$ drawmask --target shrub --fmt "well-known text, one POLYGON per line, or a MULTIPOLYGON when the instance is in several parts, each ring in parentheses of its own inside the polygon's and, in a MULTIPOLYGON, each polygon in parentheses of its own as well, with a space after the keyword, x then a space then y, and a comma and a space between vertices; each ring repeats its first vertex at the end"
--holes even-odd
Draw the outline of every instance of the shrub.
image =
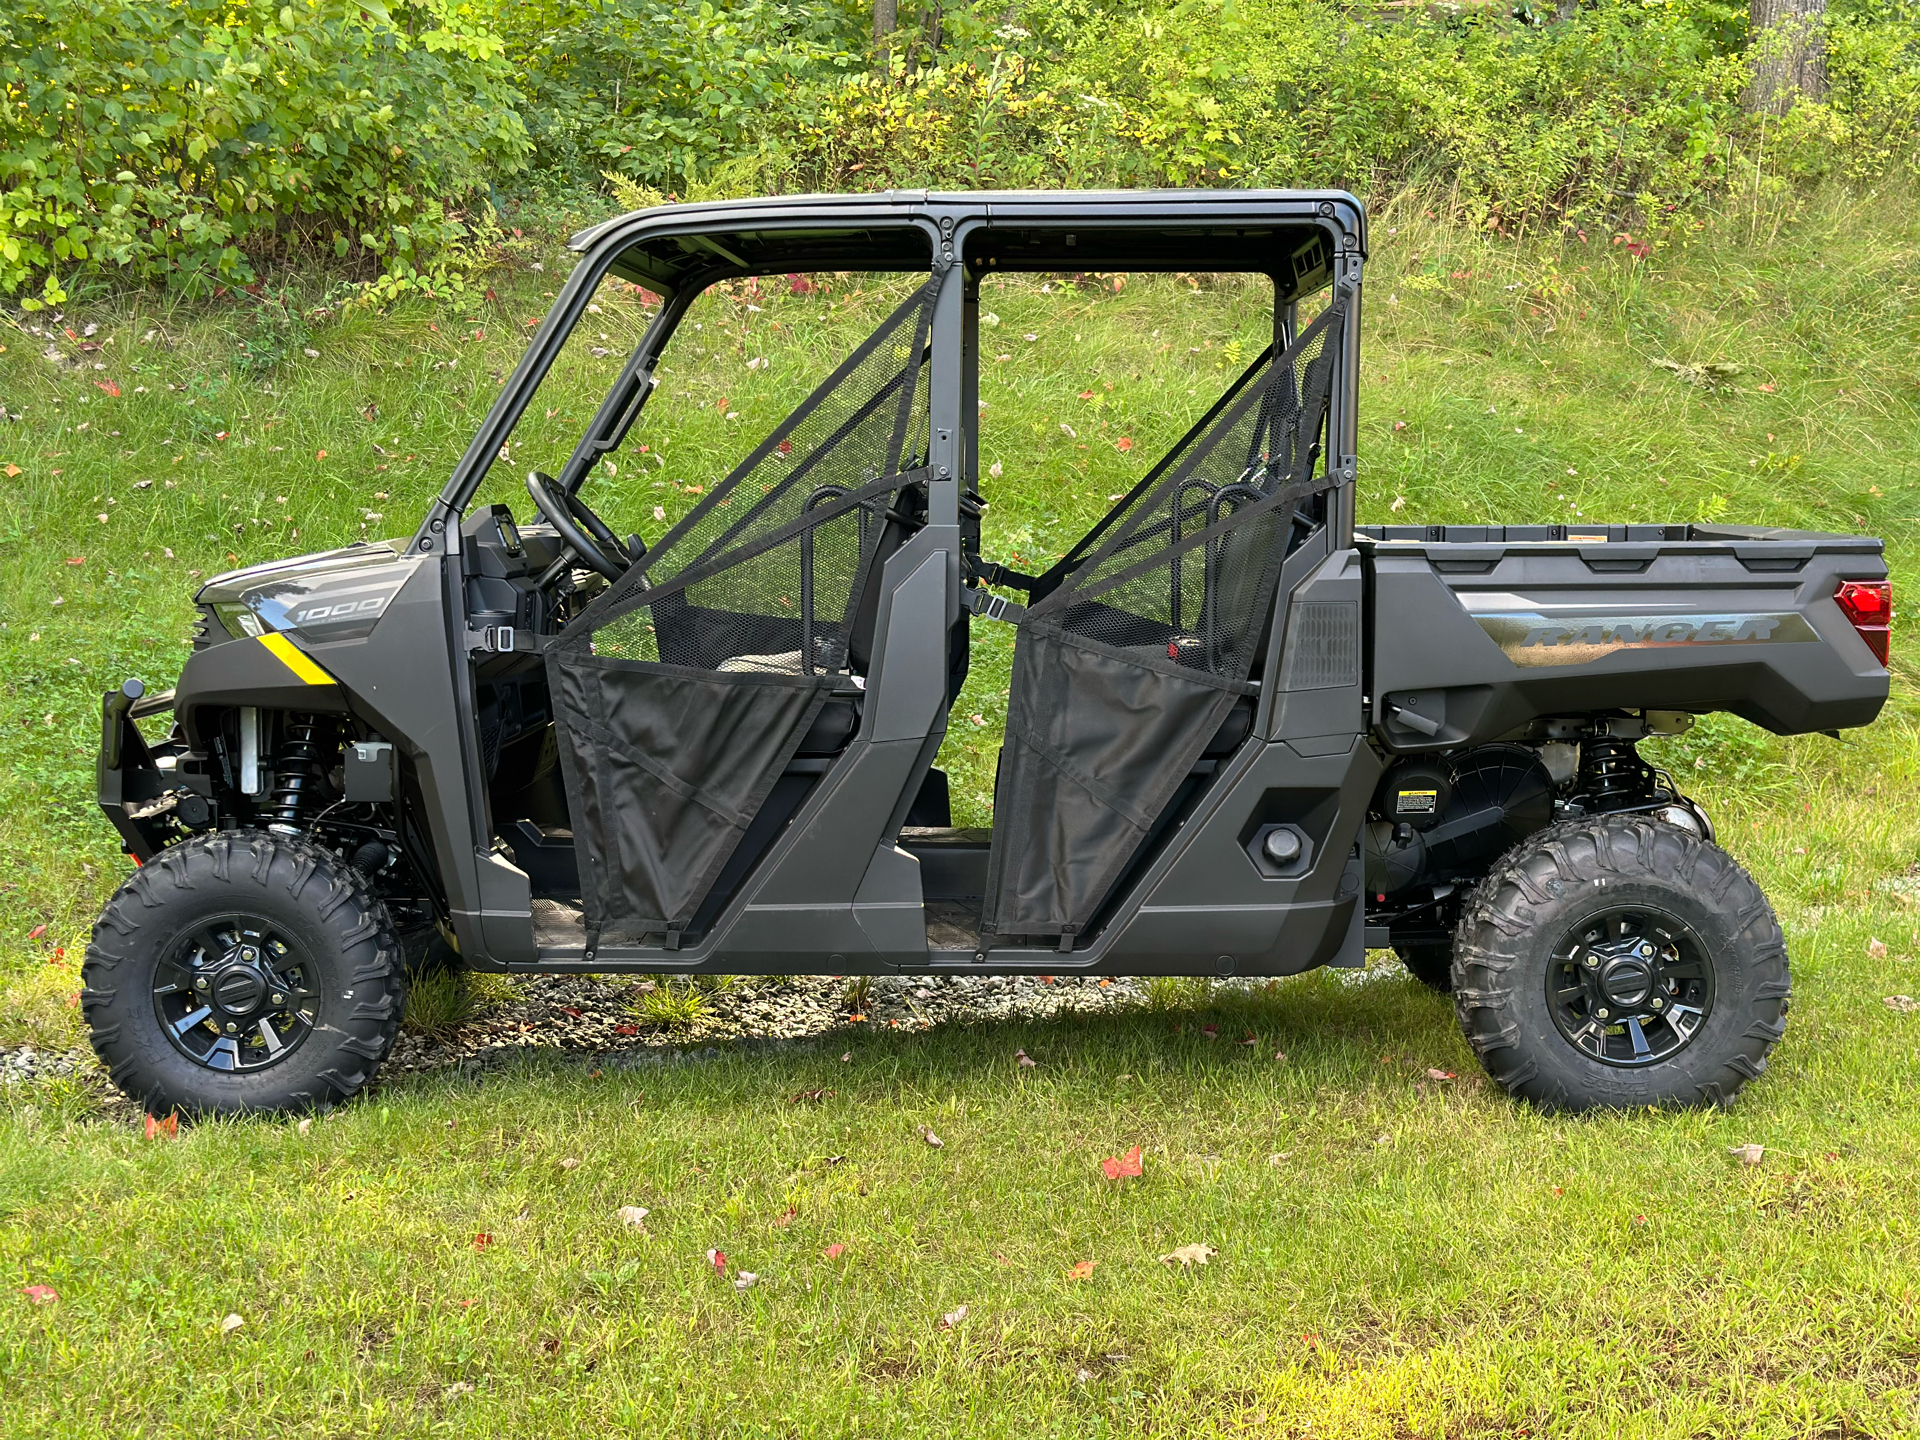
POLYGON ((1828 30, 1833 92, 1826 104, 1801 103, 1765 137, 1742 108, 1746 6, 1723 0, 1597 0, 1563 21, 1524 1, 1514 12, 1438 4, 1390 20, 1301 0, 1152 0, 1141 7, 1098 12, 1064 6, 1038 35, 1006 24, 935 66, 861 75, 833 86, 810 117, 775 117, 802 184, 825 187, 1111 184, 1341 185, 1374 197, 1412 187, 1449 189, 1462 207, 1506 231, 1547 221, 1621 224, 1654 213, 1694 209, 1750 184, 1758 162, 1778 186, 1831 175, 1865 181, 1920 164, 1920 26, 1897 16, 1841 15, 1828 30))
POLYGON ((701 0, 534 0, 501 10, 500 20, 534 99, 526 111, 541 166, 581 180, 608 171, 665 191, 682 190, 724 162, 754 151, 772 114, 802 120, 820 81, 856 65, 860 31, 845 7, 818 0, 740 0, 719 7, 701 0))
POLYGON ((274 10, 234 0, 172 0, 165 4, 129 4, 122 0, 33 0, 0 16, 0 291, 39 290, 21 301, 27 308, 64 299, 66 277, 84 266, 196 290, 254 280, 259 261, 319 242, 337 256, 392 275, 417 273, 468 232, 458 206, 486 195, 489 179, 520 168, 529 148, 500 40, 484 31, 450 24, 433 0, 388 9, 377 0, 315 0, 274 10))

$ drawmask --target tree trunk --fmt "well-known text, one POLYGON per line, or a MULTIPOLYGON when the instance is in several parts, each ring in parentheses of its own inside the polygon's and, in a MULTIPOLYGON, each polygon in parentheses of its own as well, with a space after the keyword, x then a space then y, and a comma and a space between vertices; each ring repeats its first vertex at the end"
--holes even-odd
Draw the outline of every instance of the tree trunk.
POLYGON ((1751 0, 1748 51, 1753 71, 1744 100, 1749 111, 1784 114, 1798 96, 1820 101, 1827 94, 1823 27, 1826 13, 1826 0, 1751 0))
POLYGON ((874 0, 874 14, 873 27, 874 41, 880 67, 884 75, 890 64, 891 37, 897 26, 898 0, 874 0))

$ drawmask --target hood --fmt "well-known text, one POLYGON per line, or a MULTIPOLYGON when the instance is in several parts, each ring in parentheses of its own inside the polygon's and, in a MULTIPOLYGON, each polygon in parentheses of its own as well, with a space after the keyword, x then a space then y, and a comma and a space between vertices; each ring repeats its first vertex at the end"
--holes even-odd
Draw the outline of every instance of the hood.
POLYGON ((372 542, 223 573, 208 580, 195 596, 196 603, 211 608, 228 634, 238 636, 293 630, 316 642, 358 638, 367 635, 423 557, 402 557, 397 542, 372 542))

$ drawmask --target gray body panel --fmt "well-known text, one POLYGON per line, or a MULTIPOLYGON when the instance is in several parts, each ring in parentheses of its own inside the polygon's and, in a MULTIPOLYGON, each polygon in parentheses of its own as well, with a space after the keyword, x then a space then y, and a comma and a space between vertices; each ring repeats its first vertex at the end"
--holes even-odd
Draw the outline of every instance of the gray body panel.
POLYGON ((1388 749, 1416 751, 1497 739, 1541 716, 1646 708, 1701 713, 1729 711, 1782 735, 1837 729, 1870 723, 1888 696, 1889 676, 1833 600, 1840 579, 1885 579, 1881 543, 1864 537, 1701 526, 1597 527, 1578 528, 1574 538, 1535 538, 1543 527, 1503 533, 1491 527, 1391 527, 1364 535, 1373 577, 1373 711, 1370 718, 1388 749), (1431 733, 1397 718, 1395 709, 1411 710, 1439 728, 1431 733))

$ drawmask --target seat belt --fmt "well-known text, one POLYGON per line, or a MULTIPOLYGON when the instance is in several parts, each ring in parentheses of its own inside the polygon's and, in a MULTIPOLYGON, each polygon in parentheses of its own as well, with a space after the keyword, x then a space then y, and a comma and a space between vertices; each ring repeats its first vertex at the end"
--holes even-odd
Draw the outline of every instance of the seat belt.
POLYGON ((968 586, 961 589, 961 606, 970 613, 989 619, 1016 625, 1027 610, 1026 606, 1010 601, 981 589, 968 586))

